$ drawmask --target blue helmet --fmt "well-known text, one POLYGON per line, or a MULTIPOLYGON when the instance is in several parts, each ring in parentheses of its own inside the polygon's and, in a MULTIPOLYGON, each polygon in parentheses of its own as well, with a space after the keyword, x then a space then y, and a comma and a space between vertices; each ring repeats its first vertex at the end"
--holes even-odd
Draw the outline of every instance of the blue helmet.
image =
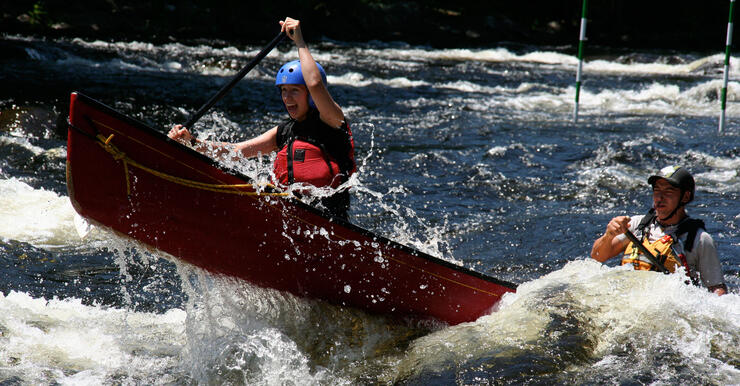
MULTIPOLYGON (((278 86, 286 84, 299 84, 306 85, 301 69, 301 65, 299 60, 294 60, 283 65, 277 72, 276 77, 275 85, 278 86)), ((327 85, 327 79, 326 74, 322 66, 317 62, 316 64, 321 75, 323 83, 327 85)))
MULTIPOLYGON (((275 84, 278 88, 282 85, 291 84, 297 84, 306 85, 301 68, 300 60, 294 60, 283 65, 277 72, 275 84)), ((322 81, 326 86, 327 82, 326 74, 322 66, 317 61, 316 64, 322 77, 322 81)), ((310 107, 316 107, 314 102, 309 92, 308 102, 310 107)))

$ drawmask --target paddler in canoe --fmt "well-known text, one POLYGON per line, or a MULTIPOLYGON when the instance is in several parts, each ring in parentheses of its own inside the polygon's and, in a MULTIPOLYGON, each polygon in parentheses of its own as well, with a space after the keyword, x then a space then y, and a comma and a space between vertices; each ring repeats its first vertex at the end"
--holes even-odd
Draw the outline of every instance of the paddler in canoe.
POLYGON ((705 230, 704 221, 688 216, 685 206, 695 198, 695 182, 691 174, 685 168, 677 166, 668 166, 648 178, 648 183, 652 186, 653 196, 653 207, 645 216, 616 216, 608 223, 605 233, 595 241, 591 253, 593 259, 603 262, 623 252, 622 265, 631 264, 636 270, 659 270, 673 273, 678 266, 683 266, 686 273, 695 284, 701 284, 716 294, 723 295, 727 291, 713 238, 705 230), (634 240, 641 241, 642 246, 636 244, 634 240), (646 252, 653 254, 648 258, 646 252))
MULTIPOLYGON (((237 143, 230 143, 198 140, 183 125, 175 125, 167 135, 184 144, 190 144, 195 149, 215 159, 251 157, 278 151, 273 167, 277 184, 285 187, 295 182, 320 187, 336 188, 343 184, 356 169, 354 158, 354 143, 350 128, 341 108, 333 99, 327 88, 326 74, 321 65, 314 60, 302 35, 300 21, 289 17, 280 22, 281 30, 296 44, 299 59, 284 64, 277 72, 275 82, 289 116, 284 122, 251 139, 237 143)), ((318 207, 331 216, 346 219, 350 200, 349 189, 344 188, 327 197, 321 198, 318 207)))

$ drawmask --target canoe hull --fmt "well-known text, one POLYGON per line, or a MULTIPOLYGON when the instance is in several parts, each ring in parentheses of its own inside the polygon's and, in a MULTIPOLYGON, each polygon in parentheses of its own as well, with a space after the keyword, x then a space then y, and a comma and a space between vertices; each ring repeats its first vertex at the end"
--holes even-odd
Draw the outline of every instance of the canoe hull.
POLYGON ((246 177, 220 167, 208 158, 168 138, 162 134, 82 94, 72 93, 68 139, 67 182, 70 200, 80 215, 108 228, 209 271, 242 279, 257 285, 376 313, 435 319, 450 324, 472 321, 489 312, 504 293, 516 290, 513 285, 449 263, 381 237, 347 222, 329 218, 316 209, 279 194, 277 190, 265 189, 258 193, 246 177))

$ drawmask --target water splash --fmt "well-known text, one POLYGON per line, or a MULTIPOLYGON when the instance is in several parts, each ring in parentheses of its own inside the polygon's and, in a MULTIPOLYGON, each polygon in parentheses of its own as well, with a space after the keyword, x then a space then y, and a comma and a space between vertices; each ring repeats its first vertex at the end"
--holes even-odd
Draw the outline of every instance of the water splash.
POLYGON ((12 291, 7 294, 0 293, 0 312, 3 316, 0 332, 0 378, 21 383, 86 383, 103 384, 124 378, 137 383, 184 382, 188 377, 178 370, 178 357, 182 348, 181 337, 184 330, 185 312, 175 309, 163 314, 133 313, 128 310, 83 304, 77 299, 54 299, 32 298, 26 294, 12 291))
POLYGON ((516 294, 506 294, 497 311, 476 321, 435 332, 414 341, 399 367, 399 379, 412 382, 456 379, 468 382, 479 376, 500 381, 562 382, 597 383, 615 379, 622 383, 639 381, 658 382, 663 379, 714 379, 722 383, 737 383, 740 379, 740 371, 732 365, 739 359, 737 330, 740 326, 740 299, 737 295, 715 296, 702 288, 686 285, 682 274, 662 275, 650 272, 636 272, 622 267, 608 268, 592 260, 576 260, 543 277, 520 285, 516 294), (517 364, 513 369, 506 364, 517 364))
POLYGON ((17 240, 30 243, 43 248, 53 248, 79 244, 80 240, 75 230, 74 221, 75 212, 68 198, 43 189, 35 189, 15 177, 0 180, 0 238, 17 240))

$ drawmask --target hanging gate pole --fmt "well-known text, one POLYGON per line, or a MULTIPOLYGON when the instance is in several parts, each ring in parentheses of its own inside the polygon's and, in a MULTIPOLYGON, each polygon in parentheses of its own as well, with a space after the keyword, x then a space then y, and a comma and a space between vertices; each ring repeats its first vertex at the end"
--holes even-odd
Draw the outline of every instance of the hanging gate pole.
POLYGON ((734 8, 735 0, 730 0, 730 8, 726 42, 724 66, 723 85, 721 92, 721 111, 719 125, 719 130, 720 134, 724 130, 725 122, 726 100, 728 80, 729 76, 729 72, 730 54, 732 41, 734 8))
POLYGON ((580 94, 581 78, 583 59, 583 52, 584 42, 586 39, 586 26, 587 0, 583 0, 582 11, 578 49, 578 64, 576 78, 575 103, 574 107, 573 118, 574 122, 577 122, 578 118, 579 98, 580 94))

